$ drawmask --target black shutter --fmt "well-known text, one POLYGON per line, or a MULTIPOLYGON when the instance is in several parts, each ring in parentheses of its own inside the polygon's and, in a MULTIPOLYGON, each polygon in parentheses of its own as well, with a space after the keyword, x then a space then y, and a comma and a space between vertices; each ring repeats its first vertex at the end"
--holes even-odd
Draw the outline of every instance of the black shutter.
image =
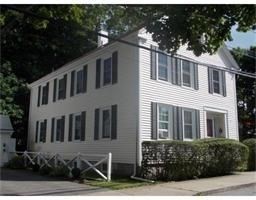
POLYGON ((67 74, 65 74, 64 77, 64 84, 63 82, 64 86, 63 85, 64 90, 63 95, 63 99, 67 98, 66 97, 66 93, 67 83, 67 74))
POLYGON ((97 59, 96 62, 96 89, 99 88, 100 88, 100 83, 101 85, 100 81, 101 83, 100 77, 101 79, 101 59, 97 59))
POLYGON ((81 141, 85 141, 85 136, 86 122, 86 112, 85 111, 81 113, 81 141))
POLYGON ((171 77, 172 84, 178 85, 177 84, 177 72, 176 74, 177 68, 177 59, 173 57, 171 57, 171 71, 170 69, 171 73, 172 79, 171 77))
POLYGON ((182 140, 183 138, 183 129, 182 112, 182 108, 180 107, 173 107, 173 138, 176 140, 182 140))
POLYGON ((193 139, 200 139, 200 111, 199 110, 195 110, 195 124, 196 122, 195 127, 195 138, 193 139))
POLYGON ((118 53, 116 50, 112 55, 112 84, 113 84, 117 83, 118 77, 118 53))
POLYGON ((46 97, 45 104, 48 104, 48 100, 49 92, 49 82, 47 82, 46 87, 46 97))
POLYGON ((172 57, 168 55, 167 56, 167 61, 168 75, 168 82, 172 83, 172 57))
POLYGON ((75 84, 74 86, 75 82, 74 84, 75 80, 75 71, 72 71, 71 74, 71 83, 70 92, 70 96, 74 96, 74 88, 75 84))
POLYGON ((153 102, 151 102, 151 135, 152 139, 156 139, 154 140, 158 139, 157 124, 157 117, 158 119, 157 112, 157 103, 153 102))
POLYGON ((182 107, 177 107, 177 113, 178 117, 177 115, 178 123, 178 138, 179 140, 183 140, 183 127, 182 112, 182 107))
POLYGON ((37 106, 39 107, 40 106, 41 96, 41 86, 38 86, 38 99, 37 106))
POLYGON ((225 71, 221 71, 222 79, 222 94, 225 98, 227 96, 226 91, 226 84, 225 71))
POLYGON ((212 68, 209 68, 208 66, 208 85, 209 93, 213 94, 213 83, 212 79, 213 73, 212 68))
POLYGON ((70 114, 69 117, 69 132, 68 141, 72 141, 72 137, 73 127, 73 114, 70 114))
POLYGON ((61 121, 61 136, 60 141, 63 142, 64 142, 65 128, 65 116, 62 116, 61 121))
POLYGON ((94 126, 94 140, 98 140, 99 138, 99 118, 100 110, 99 109, 95 109, 95 113, 94 126))
POLYGON ((55 126, 55 118, 52 118, 51 127, 51 142, 54 142, 54 138, 55 126))
POLYGON ((176 61, 176 75, 177 85, 181 86, 181 78, 182 74, 181 73, 181 59, 177 58, 176 61))
POLYGON ((151 79, 156 80, 156 73, 157 61, 156 57, 157 53, 156 54, 157 47, 156 47, 152 45, 151 46, 151 79))
POLYGON ((45 118, 44 123, 44 136, 43 134, 44 138, 43 136, 43 142, 46 142, 47 128, 47 120, 45 118))
POLYGON ((36 121, 36 129, 35 134, 36 132, 35 137, 35 143, 39 142, 38 141, 38 135, 39 129, 38 131, 39 125, 39 121, 36 121))
POLYGON ((199 89, 199 85, 198 74, 198 64, 193 63, 194 75, 194 89, 197 90, 199 89))
POLYGON ((53 92, 53 102, 57 101, 56 100, 56 95, 57 83, 57 79, 54 79, 54 83, 53 92))
POLYGON ((117 105, 112 105, 111 114, 111 139, 117 139, 117 105))
POLYGON ((85 93, 87 90, 87 77, 88 69, 88 65, 85 65, 83 68, 83 92, 85 93))

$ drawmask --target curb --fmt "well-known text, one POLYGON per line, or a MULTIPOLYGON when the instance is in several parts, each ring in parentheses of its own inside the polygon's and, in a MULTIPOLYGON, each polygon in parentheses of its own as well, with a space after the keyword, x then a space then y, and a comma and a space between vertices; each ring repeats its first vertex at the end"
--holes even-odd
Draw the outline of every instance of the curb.
POLYGON ((218 189, 211 190, 199 192, 193 195, 194 196, 204 196, 211 195, 211 194, 224 192, 236 189, 239 189, 251 186, 256 185, 256 182, 252 182, 254 183, 249 183, 240 185, 230 186, 218 189))

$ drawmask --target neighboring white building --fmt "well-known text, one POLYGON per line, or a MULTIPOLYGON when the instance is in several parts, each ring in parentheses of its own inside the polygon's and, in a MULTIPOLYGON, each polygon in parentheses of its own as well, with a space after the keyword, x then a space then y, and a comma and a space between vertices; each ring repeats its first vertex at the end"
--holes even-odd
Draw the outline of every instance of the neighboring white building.
MULTIPOLYGON (((92 52, 72 61, 55 71, 30 84, 31 93, 30 104, 28 149, 33 151, 54 152, 64 152, 103 153, 113 152, 113 171, 132 173, 134 164, 140 165, 141 157, 141 143, 146 140, 160 140, 171 139, 190 140, 209 137, 222 137, 238 139, 238 120, 237 116, 235 75, 220 69, 211 68, 207 66, 219 66, 230 69, 235 69, 239 68, 229 52, 224 46, 214 55, 203 54, 199 58, 182 46, 177 53, 185 58, 176 58, 144 49, 118 42, 113 42, 98 48, 92 52)), ((121 39, 156 50, 157 43, 153 42, 151 36, 143 28, 125 35, 121 39)))

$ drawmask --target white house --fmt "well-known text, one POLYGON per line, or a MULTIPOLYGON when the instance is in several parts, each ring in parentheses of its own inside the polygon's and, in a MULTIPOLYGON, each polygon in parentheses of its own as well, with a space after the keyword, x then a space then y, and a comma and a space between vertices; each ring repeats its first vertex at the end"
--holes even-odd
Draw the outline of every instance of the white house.
POLYGON ((119 171, 132 174, 135 166, 139 166, 141 161, 141 142, 148 140, 191 140, 209 137, 222 137, 238 139, 238 124, 236 102, 236 94, 235 75, 225 70, 235 70, 239 68, 229 52, 225 47, 220 48, 215 55, 204 54, 198 57, 184 47, 180 48, 175 57, 157 51, 157 45, 152 39, 151 35, 143 28, 125 35, 120 39, 139 45, 153 49, 152 51, 115 41, 99 47, 95 50, 70 62, 53 72, 30 84, 31 93, 30 102, 28 149, 33 151, 52 152, 65 152, 102 153, 113 152, 113 171, 119 171))

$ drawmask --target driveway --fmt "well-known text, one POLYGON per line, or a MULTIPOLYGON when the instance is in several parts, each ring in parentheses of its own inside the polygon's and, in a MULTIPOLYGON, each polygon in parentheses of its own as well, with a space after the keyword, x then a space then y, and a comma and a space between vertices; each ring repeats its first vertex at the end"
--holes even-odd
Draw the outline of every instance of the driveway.
POLYGON ((13 170, 0 168, 1 172, 0 181, 0 195, 20 196, 41 195, 84 195, 91 194, 97 192, 103 192, 107 190, 105 189, 90 186, 83 184, 79 184, 74 182, 52 178, 51 177, 41 176, 34 172, 26 170, 13 170))

